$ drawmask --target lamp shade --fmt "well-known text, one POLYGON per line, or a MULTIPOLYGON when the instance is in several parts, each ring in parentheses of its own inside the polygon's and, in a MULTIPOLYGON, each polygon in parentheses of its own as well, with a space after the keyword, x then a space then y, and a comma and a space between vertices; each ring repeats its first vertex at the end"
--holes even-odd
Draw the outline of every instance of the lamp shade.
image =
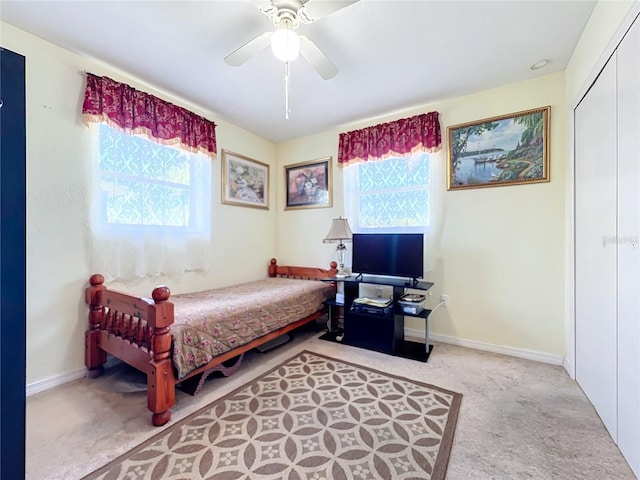
POLYGON ((350 241, 352 238, 352 232, 348 223, 347 219, 341 217, 333 219, 331 227, 329 232, 323 241, 323 243, 341 243, 346 240, 346 241, 350 241))

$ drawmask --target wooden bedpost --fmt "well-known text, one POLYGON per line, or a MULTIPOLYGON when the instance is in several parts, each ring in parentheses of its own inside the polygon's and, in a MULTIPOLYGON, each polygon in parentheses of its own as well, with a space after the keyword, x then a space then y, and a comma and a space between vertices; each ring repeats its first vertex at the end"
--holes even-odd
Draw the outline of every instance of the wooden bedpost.
POLYGON ((277 266, 277 261, 274 257, 270 260, 270 264, 268 270, 269 277, 274 277, 276 276, 277 266))
POLYGON ((152 297, 155 303, 149 307, 149 318, 148 323, 152 331, 151 347, 153 356, 147 372, 148 396, 148 407, 152 412, 152 422, 154 426, 161 426, 167 423, 171 417, 171 408, 175 403, 175 382, 171 354, 171 341, 170 326, 174 321, 174 304, 168 301, 170 294, 170 289, 165 286, 157 286, 152 293, 152 297))
POLYGON ((335 277, 337 275, 338 271, 337 266, 338 266, 337 262, 333 261, 330 262, 330 267, 329 274, 331 278, 335 277))
POLYGON ((89 327, 85 334, 85 365, 89 369, 88 376, 92 378, 99 376, 103 371, 103 366, 106 361, 106 352, 99 347, 100 332, 99 327, 103 320, 104 310, 98 297, 100 292, 106 290, 104 284, 104 277, 99 274, 95 274, 90 277, 89 282, 91 286, 85 289, 85 298, 86 302, 89 306, 89 313, 88 315, 89 327))

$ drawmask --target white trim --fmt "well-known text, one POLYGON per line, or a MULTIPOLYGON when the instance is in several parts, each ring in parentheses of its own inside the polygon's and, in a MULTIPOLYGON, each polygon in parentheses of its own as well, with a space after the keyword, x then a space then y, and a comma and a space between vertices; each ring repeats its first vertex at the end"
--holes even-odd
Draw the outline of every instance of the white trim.
POLYGON ((59 375, 54 376, 49 378, 31 383, 26 386, 26 395, 27 397, 62 385, 75 380, 82 378, 86 376, 86 367, 81 368, 59 375))
POLYGON ((566 241, 565 250, 565 267, 567 274, 565 278, 565 286, 566 290, 565 303, 565 368, 571 378, 575 380, 575 357, 576 353, 575 336, 575 254, 575 109, 571 108, 568 115, 569 129, 569 165, 567 170, 566 191, 565 197, 566 201, 565 211, 567 219, 565 226, 566 241))
POLYGON ((578 92, 575 98, 571 99, 570 107, 570 111, 573 112, 596 80, 602 70, 621 42, 623 38, 631 27, 638 15, 640 15, 640 1, 636 0, 629 8, 629 10, 609 42, 609 43, 593 67, 590 73, 586 78, 582 86, 578 92))
POLYGON ((572 362, 570 357, 566 356, 564 358, 563 366, 564 368, 572 379, 575 380, 575 372, 574 363, 572 362))
POLYGON ((635 1, 632 5, 607 46, 585 80, 582 87, 571 101, 568 112, 569 132, 569 160, 567 172, 567 206, 566 210, 568 226, 566 240, 567 244, 565 265, 567 269, 567 275, 565 286, 567 290, 565 310, 567 317, 565 328, 565 338, 566 353, 564 367, 572 379, 576 378, 575 339, 575 244, 575 110, 595 81, 606 64, 614 53, 640 13, 640 1, 635 1))
MULTIPOLYGON (((430 340, 453 345, 515 357, 516 357, 548 364, 557 365, 564 365, 566 359, 562 356, 548 353, 500 345, 498 345, 434 333, 430 333, 430 340)), ((420 338, 424 336, 424 332, 421 330, 405 328, 405 335, 420 338)))
MULTIPOLYGON (((455 337, 441 334, 430 333, 430 339, 441 343, 448 344, 515 357, 556 365, 562 365, 569 372, 573 371, 572 364, 568 358, 543 352, 498 345, 455 337)), ((82 367, 73 371, 58 375, 31 383, 26 386, 26 397, 30 396, 65 384, 86 377, 86 368, 82 367)), ((405 335, 409 337, 424 338, 424 330, 405 328, 405 335)))

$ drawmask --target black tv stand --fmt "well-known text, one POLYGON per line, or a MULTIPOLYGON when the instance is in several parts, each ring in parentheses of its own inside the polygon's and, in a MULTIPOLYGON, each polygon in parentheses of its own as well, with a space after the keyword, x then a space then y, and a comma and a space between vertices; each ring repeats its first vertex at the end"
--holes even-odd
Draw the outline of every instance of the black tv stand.
MULTIPOLYGON (((395 277, 382 277, 359 274, 355 277, 325 279, 325 281, 344 283, 344 303, 327 302, 329 308, 342 307, 344 311, 344 329, 331 329, 319 338, 364 348, 402 357, 426 362, 433 347, 429 344, 428 327, 428 317, 431 311, 426 309, 414 315, 406 313, 397 302, 408 288, 425 291, 432 287, 433 283, 418 280, 395 277), (353 301, 360 296, 360 286, 363 284, 380 285, 393 287, 393 307, 389 313, 371 313, 352 310, 353 301), (404 316, 423 318, 425 322, 425 342, 416 342, 404 339, 404 316)), ((331 317, 336 318, 332 313, 331 317)))

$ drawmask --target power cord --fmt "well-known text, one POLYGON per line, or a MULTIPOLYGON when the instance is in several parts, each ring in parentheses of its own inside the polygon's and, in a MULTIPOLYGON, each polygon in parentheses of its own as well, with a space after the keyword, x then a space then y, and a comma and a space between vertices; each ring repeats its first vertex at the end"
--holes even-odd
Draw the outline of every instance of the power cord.
POLYGON ((433 308, 429 314, 426 319, 428 321, 435 311, 442 306, 446 304, 445 303, 444 301, 440 301, 440 303, 433 308))

